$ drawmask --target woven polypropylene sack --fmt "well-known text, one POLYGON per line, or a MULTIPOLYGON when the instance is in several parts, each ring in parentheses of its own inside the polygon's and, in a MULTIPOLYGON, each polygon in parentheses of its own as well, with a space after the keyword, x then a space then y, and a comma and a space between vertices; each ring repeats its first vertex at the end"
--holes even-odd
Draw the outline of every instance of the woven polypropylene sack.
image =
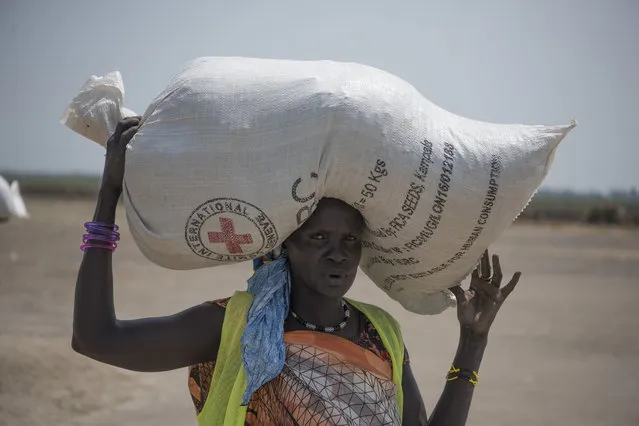
MULTIPOLYGON (((438 108, 402 79, 366 65, 325 61, 299 61, 206 57, 189 62, 148 107, 139 130, 127 151, 124 198, 130 227, 138 247, 153 262, 171 269, 196 269, 250 260, 278 246, 310 216, 321 197, 337 197, 357 208, 368 222, 361 267, 375 284, 413 313, 437 314, 455 303, 447 289, 462 280, 474 266, 484 250, 500 236, 526 205, 545 177, 558 144, 576 123, 560 126, 494 124, 467 119, 438 108)), ((64 124, 103 145, 113 128, 114 118, 133 114, 122 107, 123 87, 118 72, 90 79, 64 114, 64 124)))

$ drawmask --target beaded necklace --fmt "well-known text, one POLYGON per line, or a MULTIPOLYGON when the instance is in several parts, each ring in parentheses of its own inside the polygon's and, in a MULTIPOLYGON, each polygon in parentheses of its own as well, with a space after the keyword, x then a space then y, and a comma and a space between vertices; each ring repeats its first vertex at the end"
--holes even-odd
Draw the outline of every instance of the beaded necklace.
POLYGON ((313 324, 303 319, 291 309, 290 312, 293 317, 301 324, 310 330, 319 331, 327 333, 333 333, 337 331, 345 328, 349 319, 351 314, 347 304, 342 299, 342 304, 344 311, 344 319, 338 324, 334 326, 324 327, 313 324))

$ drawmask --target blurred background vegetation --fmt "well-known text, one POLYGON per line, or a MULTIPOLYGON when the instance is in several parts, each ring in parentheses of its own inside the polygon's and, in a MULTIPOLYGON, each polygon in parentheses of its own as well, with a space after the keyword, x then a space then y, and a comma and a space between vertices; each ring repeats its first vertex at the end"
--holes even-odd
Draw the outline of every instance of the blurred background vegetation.
MULTIPOLYGON (((636 187, 625 190, 618 190, 605 193, 592 192, 588 193, 542 189, 536 194, 516 221, 554 222, 576 222, 590 224, 598 224, 632 226, 639 226, 639 192, 636 187)), ((30 196, 83 198, 94 197, 97 193, 100 183, 100 178, 93 175, 46 175, 5 172, 1 174, 7 181, 18 180, 22 193, 26 198, 30 196)))

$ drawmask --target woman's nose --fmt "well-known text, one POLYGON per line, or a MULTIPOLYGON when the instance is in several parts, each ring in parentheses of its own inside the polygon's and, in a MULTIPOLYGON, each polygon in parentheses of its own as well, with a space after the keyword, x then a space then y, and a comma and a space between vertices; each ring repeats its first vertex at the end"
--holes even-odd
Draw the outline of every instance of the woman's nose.
POLYGON ((328 257, 329 260, 335 263, 341 263, 347 260, 348 256, 346 251, 343 246, 339 243, 335 243, 331 245, 329 250, 328 257))

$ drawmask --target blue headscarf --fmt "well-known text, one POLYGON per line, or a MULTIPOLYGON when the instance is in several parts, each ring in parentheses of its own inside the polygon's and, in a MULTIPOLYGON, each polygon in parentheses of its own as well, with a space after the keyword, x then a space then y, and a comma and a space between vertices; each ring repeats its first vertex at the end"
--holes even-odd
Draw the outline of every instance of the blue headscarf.
POLYGON ((289 311, 290 283, 290 271, 286 254, 273 252, 253 261, 254 269, 254 274, 248 281, 248 292, 253 295, 253 300, 247 314, 247 323, 241 339, 242 357, 247 378, 247 386, 242 399, 242 404, 247 406, 253 393, 262 386, 278 376, 282 370, 285 362, 284 323, 289 311))

